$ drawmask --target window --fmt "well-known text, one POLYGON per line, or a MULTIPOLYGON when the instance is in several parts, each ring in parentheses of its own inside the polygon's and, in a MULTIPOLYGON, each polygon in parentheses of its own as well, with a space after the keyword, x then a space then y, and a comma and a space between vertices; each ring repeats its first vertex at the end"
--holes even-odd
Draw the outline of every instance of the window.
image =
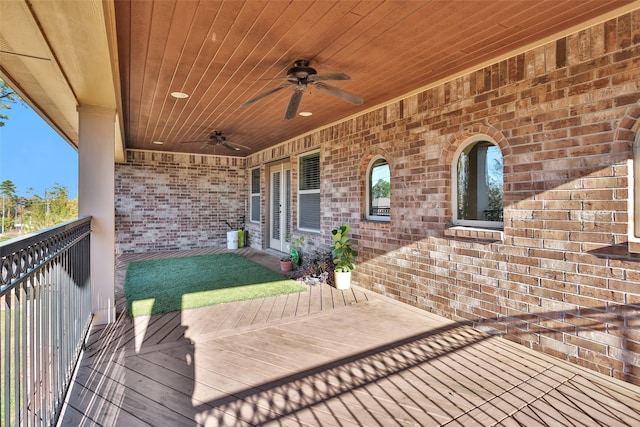
POLYGON ((391 198, 390 173, 389 163, 384 158, 378 157, 372 161, 368 170, 367 191, 367 211, 366 218, 371 220, 390 221, 390 202, 391 198))
POLYGON ((313 231, 320 231, 320 157, 318 152, 300 157, 299 174, 298 197, 298 228, 313 231))
POLYGON ((499 147, 493 143, 485 140, 474 139, 467 145, 463 146, 457 157, 454 169, 456 187, 454 195, 454 224, 460 225, 486 227, 503 227, 503 159, 499 147))
POLYGON ((260 168, 255 169, 251 170, 250 197, 250 222, 260 222, 260 168))

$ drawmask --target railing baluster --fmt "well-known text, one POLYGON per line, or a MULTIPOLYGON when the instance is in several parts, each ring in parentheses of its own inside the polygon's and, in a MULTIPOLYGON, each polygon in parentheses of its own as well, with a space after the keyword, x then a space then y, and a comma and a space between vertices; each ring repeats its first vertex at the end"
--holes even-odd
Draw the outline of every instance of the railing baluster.
POLYGON ((19 294, 19 288, 14 288, 14 301, 13 332, 14 337, 13 348, 14 353, 13 368, 13 374, 15 378, 14 383, 14 401, 13 410, 17 421, 20 421, 20 392, 19 388, 21 383, 20 377, 21 373, 19 369, 20 356, 19 352, 20 346, 20 338, 21 336, 19 328, 20 313, 19 294))
POLYGON ((0 424, 10 426, 55 425, 63 405, 84 340, 91 323, 90 254, 90 232, 91 218, 84 218, 63 224, 23 238, 0 243, 0 320, 2 324, 0 328, 0 404, 4 413, 0 417, 0 424))
POLYGON ((42 385, 45 380, 42 363, 42 324, 43 314, 42 291, 43 278, 42 277, 43 269, 40 269, 37 278, 36 299, 35 303, 36 307, 36 317, 37 315, 35 326, 36 330, 35 343, 35 368, 37 372, 38 385, 36 393, 36 398, 34 402, 36 406, 36 414, 42 425, 43 418, 41 413, 42 411, 42 404, 43 396, 42 385))
POLYGON ((29 374, 27 368, 27 358, 26 360, 27 350, 28 333, 27 324, 27 297, 25 285, 25 281, 19 288, 18 291, 20 294, 21 316, 21 343, 20 372, 22 372, 21 396, 21 400, 22 408, 21 407, 22 418, 28 426, 28 401, 27 396, 28 390, 29 374))
POLYGON ((4 401, 4 425, 10 425, 12 408, 11 407, 11 385, 13 376, 11 370, 11 326, 11 317, 12 309, 11 292, 9 292, 2 298, 4 301, 4 331, 3 348, 5 349, 3 357, 4 361, 2 374, 3 379, 4 401))
POLYGON ((37 316, 35 312, 35 277, 31 276, 28 281, 29 285, 28 287, 30 319, 29 326, 30 345, 29 346, 29 374, 30 379, 29 384, 30 388, 28 398, 29 404, 31 408, 31 424, 35 426, 37 424, 36 411, 36 407, 37 397, 36 392, 38 388, 37 385, 38 376, 35 367, 35 347, 37 342, 35 339, 35 323, 37 320, 37 316))

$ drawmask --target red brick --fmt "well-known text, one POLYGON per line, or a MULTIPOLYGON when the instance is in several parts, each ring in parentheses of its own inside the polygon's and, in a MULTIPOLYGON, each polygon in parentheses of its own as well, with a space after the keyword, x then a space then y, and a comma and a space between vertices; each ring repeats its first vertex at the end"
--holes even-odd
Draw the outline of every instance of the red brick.
MULTIPOLYGON (((504 314, 511 319, 495 326, 507 331, 507 339, 590 368, 640 385, 640 369, 627 361, 638 358, 640 315, 629 307, 640 304, 640 255, 630 254, 627 231, 629 218, 628 161, 639 114, 640 26, 632 30, 628 14, 446 83, 266 151, 233 161, 214 157, 128 153, 129 163, 116 166, 117 210, 123 209, 130 198, 150 209, 127 217, 117 225, 117 243, 133 251, 156 250, 170 246, 224 245, 225 217, 242 215, 247 194, 246 169, 291 158, 293 185, 293 228, 297 214, 297 155, 316 148, 321 152, 321 234, 308 236, 316 247, 328 247, 330 227, 348 221, 354 228, 354 242, 360 252, 356 274, 359 283, 386 295, 452 319, 482 322, 504 314), (479 133, 491 135, 500 145, 504 159, 504 231, 450 226, 453 154, 467 138, 479 133), (366 190, 364 174, 374 153, 384 153, 392 165, 392 215, 390 223, 362 221, 366 190), (158 200, 178 200, 154 181, 164 178, 195 206, 169 214, 168 219, 148 218, 158 200), (149 222, 158 228, 157 243, 143 236, 149 222), (212 188, 225 198, 221 207, 210 201, 212 188), (215 187, 224 181, 231 191, 215 187), (181 181, 175 171, 185 172, 181 181), (203 180, 205 187, 192 186, 203 180)), ((253 243, 261 247, 265 224, 249 224, 253 243)))

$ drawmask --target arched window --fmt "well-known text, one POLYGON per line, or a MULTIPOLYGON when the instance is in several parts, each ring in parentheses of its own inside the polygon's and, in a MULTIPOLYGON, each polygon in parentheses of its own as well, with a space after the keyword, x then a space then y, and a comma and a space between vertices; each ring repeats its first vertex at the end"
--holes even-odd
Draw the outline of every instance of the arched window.
POLYGON ((376 157, 371 162, 368 169, 367 188, 367 211, 366 218, 371 220, 386 221, 390 221, 390 207, 391 195, 390 170, 388 162, 383 157, 376 157))
POLYGON ((496 228, 503 226, 503 158, 499 147, 493 142, 478 136, 473 138, 461 146, 455 158, 454 169, 454 181, 456 185, 453 193, 454 207, 454 224, 459 225, 496 228))

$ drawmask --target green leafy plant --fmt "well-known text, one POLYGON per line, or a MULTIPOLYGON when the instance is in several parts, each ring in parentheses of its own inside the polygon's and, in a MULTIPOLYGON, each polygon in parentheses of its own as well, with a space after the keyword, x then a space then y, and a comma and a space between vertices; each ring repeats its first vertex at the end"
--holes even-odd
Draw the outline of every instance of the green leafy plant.
POLYGON ((331 231, 332 235, 333 243, 330 249, 332 253, 336 272, 349 272, 355 269, 355 258, 359 253, 352 248, 348 233, 351 228, 348 224, 344 224, 339 227, 336 227, 331 231))
POLYGON ((286 236, 286 240, 290 245, 289 252, 288 250, 289 258, 286 260, 291 260, 294 266, 300 265, 301 259, 301 255, 300 255, 302 248, 305 244, 305 240, 304 236, 300 236, 296 238, 292 237, 294 236, 290 234, 286 236))

